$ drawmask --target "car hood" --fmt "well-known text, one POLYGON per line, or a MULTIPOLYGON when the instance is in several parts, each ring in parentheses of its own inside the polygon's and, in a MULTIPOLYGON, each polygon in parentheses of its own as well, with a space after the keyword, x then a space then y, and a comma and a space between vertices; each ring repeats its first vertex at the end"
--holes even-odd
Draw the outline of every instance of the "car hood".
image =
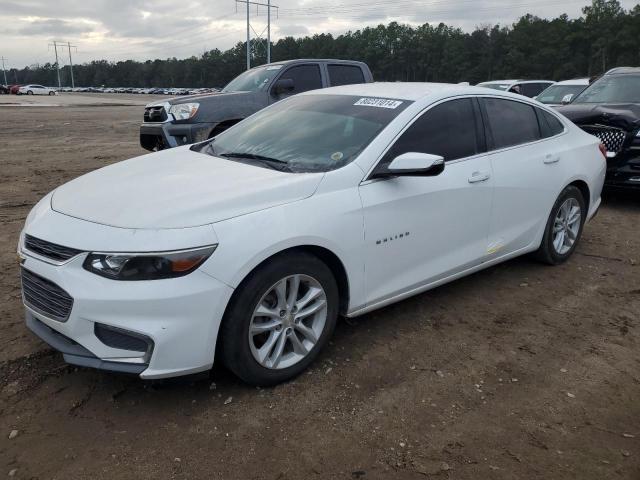
POLYGON ((207 93, 190 95, 184 95, 167 99, 162 99, 148 104, 147 107, 154 106, 163 105, 167 103, 174 105, 188 103, 196 101, 208 100, 215 101, 224 101, 227 99, 253 96, 253 92, 211 92, 207 93))
POLYGON ((58 188, 52 196, 51 208, 60 213, 96 223, 124 228, 149 229, 182 228, 209 224, 264 209, 307 198, 314 193, 323 177, 323 173, 308 173, 294 174, 246 164, 192 151, 187 147, 179 147, 113 164, 80 177, 58 188))
POLYGON ((578 125, 595 125, 597 124, 611 126, 620 128, 626 131, 632 131, 636 129, 640 126, 640 104, 588 104, 573 104, 557 107, 556 110, 578 125))

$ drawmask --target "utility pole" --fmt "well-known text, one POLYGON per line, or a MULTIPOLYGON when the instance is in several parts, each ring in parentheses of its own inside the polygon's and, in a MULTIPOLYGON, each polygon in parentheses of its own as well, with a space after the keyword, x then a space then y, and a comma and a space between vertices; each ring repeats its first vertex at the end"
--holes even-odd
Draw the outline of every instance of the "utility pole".
MULTIPOLYGON (((261 6, 267 7, 267 63, 270 63, 271 59, 271 54, 270 50, 271 44, 271 37, 270 33, 271 29, 271 8, 276 9, 276 13, 279 7, 271 4, 271 0, 268 0, 268 3, 261 3, 256 1, 246 0, 236 0, 236 5, 239 3, 246 3, 246 14, 247 36, 246 40, 247 50, 246 57, 247 70, 251 68, 251 41, 250 32, 251 28, 250 19, 250 5, 256 5, 257 9, 261 6)), ((260 37, 257 32, 255 36, 260 37)))
POLYGON ((6 73, 5 66, 4 62, 9 60, 4 57, 0 57, 0 58, 2 62, 2 67, 4 78, 4 84, 8 86, 6 73))
MULTIPOLYGON (((56 64, 57 75, 58 83, 58 87, 61 88, 61 84, 60 75, 59 65, 57 49, 57 43, 54 39, 53 43, 54 49, 55 50, 56 64)), ((51 44, 48 45, 51 46, 51 44)))
POLYGON ((267 20, 268 18, 267 27, 267 63, 271 63, 271 37, 270 33, 271 19, 271 0, 268 0, 267 5, 267 20))
POLYGON ((73 68, 71 53, 71 48, 77 48, 74 46, 70 45, 70 42, 67 42, 69 58, 70 71, 71 81, 71 87, 73 88, 75 87, 74 83, 73 68))

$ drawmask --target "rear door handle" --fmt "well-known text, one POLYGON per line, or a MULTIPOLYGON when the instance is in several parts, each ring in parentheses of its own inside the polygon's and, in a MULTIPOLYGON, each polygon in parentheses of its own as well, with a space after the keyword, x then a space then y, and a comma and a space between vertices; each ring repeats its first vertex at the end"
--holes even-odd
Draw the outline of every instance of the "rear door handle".
POLYGON ((544 162, 545 164, 549 164, 558 163, 560 160, 560 156, 556 154, 547 154, 545 157, 544 162))
POLYGON ((468 182, 471 183, 477 183, 486 181, 490 178, 490 174, 486 172, 474 172, 470 178, 469 176, 468 182))

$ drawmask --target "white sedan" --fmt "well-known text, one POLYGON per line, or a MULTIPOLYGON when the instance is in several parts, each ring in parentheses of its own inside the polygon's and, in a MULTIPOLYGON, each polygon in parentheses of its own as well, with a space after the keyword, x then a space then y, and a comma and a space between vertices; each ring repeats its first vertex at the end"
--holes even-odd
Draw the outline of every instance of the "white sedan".
POLYGON ((304 93, 274 104, 206 142, 150 154, 102 168, 63 185, 44 197, 30 213, 20 238, 21 273, 27 326, 74 364, 137 374, 148 380, 209 370, 217 357, 246 382, 266 386, 290 379, 305 369, 328 342, 340 314, 352 318, 528 252, 551 265, 561 264, 573 254, 585 224, 598 210, 606 165, 601 143, 552 110, 522 96, 475 87, 440 84, 378 83, 338 87, 304 93))
POLYGON ((40 85, 36 84, 31 84, 29 85, 21 86, 18 91, 18 94, 23 95, 56 95, 56 91, 54 89, 40 85))

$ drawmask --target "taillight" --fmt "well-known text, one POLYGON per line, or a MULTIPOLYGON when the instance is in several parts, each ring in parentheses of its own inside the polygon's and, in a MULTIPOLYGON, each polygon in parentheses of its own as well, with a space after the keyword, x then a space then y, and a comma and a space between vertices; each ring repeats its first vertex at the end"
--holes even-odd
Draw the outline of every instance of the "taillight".
POLYGON ((606 161, 607 157, 607 151, 605 145, 602 143, 600 143, 599 146, 598 146, 601 153, 605 159, 606 161))

